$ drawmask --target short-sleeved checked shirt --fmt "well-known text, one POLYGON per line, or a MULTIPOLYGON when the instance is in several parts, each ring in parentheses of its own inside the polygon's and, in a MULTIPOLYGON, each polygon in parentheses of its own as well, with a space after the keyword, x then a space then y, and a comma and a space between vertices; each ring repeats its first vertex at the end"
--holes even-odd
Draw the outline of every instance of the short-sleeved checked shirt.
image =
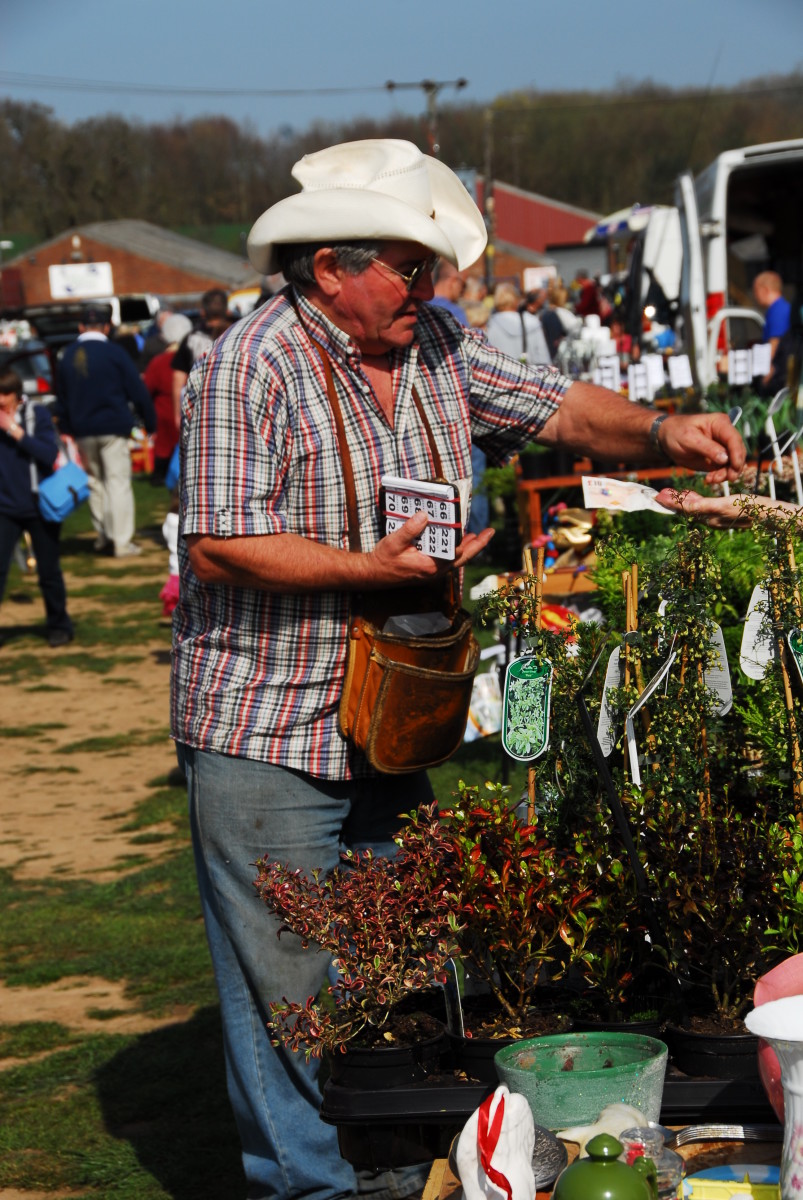
MULTIPOLYGON (((363 372, 359 348, 299 294, 295 309, 286 290, 226 333, 191 371, 184 397, 182 427, 181 533, 236 537, 292 533, 348 551, 346 503, 340 450, 321 363, 311 341, 324 347, 330 357, 354 473, 363 550, 370 551, 379 539, 379 477, 384 473, 426 479, 434 474, 428 440, 411 397, 414 384, 427 414, 447 478, 469 478, 472 436, 494 462, 503 462, 535 436, 559 404, 571 381, 548 367, 532 368, 501 355, 476 332, 462 327, 441 307, 422 305, 412 346, 390 351, 395 407, 393 427, 388 423, 363 372)), ((193 575, 182 536, 179 540, 181 599, 175 614, 171 709, 173 737, 196 748, 274 763, 333 780, 364 773, 338 729, 337 716, 346 659, 349 595, 328 591, 298 595, 202 583, 193 575)))

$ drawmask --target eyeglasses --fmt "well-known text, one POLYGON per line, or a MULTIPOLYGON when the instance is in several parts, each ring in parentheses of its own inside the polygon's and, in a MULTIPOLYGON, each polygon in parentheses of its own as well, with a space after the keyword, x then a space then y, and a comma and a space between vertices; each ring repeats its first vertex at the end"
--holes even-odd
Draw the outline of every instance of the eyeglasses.
POLYGON ((439 255, 433 255, 418 263, 409 274, 404 273, 377 258, 372 260, 371 265, 380 266, 398 276, 404 281, 407 293, 411 292, 422 275, 433 271, 439 262, 439 255))

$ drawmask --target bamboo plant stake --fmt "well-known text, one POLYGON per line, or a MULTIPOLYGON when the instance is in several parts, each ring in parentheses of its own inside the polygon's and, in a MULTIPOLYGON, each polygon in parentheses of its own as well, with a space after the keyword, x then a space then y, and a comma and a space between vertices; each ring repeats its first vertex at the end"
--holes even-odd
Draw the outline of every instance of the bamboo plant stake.
MULTIPOLYGON (((523 552, 525 572, 525 587, 529 592, 533 601, 532 629, 533 633, 541 629, 541 616, 543 592, 544 548, 538 547, 534 572, 531 549, 528 545, 523 552)), ((531 765, 528 768, 528 824, 533 825, 535 818, 535 767, 531 765)))
MULTIPOLYGON (((792 791, 798 823, 803 825, 803 764, 798 737, 797 724, 795 716, 794 698, 787 663, 787 649, 783 631, 781 600, 779 589, 779 569, 775 568, 769 581, 769 591, 772 608, 772 615, 782 676, 784 696, 792 755, 792 791)), ((798 621, 800 617, 800 597, 799 588, 795 584, 794 593, 798 621)), ((794 551, 790 541, 788 549, 788 559, 790 567, 794 572, 795 566, 794 551)))

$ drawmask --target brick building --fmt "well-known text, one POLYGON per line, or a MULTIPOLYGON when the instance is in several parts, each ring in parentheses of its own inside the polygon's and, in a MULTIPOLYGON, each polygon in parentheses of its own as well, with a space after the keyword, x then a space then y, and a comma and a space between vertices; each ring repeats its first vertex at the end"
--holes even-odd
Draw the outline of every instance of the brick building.
MULTIPOLYGON (((575 273, 564 265, 562 260, 573 261, 567 252, 583 244, 584 234, 600 220, 597 213, 574 206, 494 180, 493 185, 493 216, 492 231, 493 259, 492 271, 495 278, 520 278, 526 267, 554 264, 560 274, 569 278, 575 273)), ((593 249, 585 248, 582 260, 593 270, 604 267, 602 258, 598 264, 593 249)), ((476 200, 482 211, 484 204, 484 180, 478 176, 476 184, 476 200)), ((479 266, 471 273, 481 273, 479 266)))
POLYGON ((6 261, 3 266, 3 275, 15 280, 15 290, 25 305, 48 303, 57 298, 52 294, 49 268, 80 263, 107 263, 111 266, 114 294, 151 293, 188 305, 195 303, 202 293, 212 287, 221 287, 228 291, 259 285, 260 277, 245 259, 140 220, 118 220, 93 223, 70 229, 6 261))

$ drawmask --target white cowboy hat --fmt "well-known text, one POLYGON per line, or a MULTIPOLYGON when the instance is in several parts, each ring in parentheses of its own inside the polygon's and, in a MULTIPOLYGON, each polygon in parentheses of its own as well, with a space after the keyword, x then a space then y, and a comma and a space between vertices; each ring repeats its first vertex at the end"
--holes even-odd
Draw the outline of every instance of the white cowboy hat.
POLYGON ((276 246, 280 244, 358 240, 410 240, 430 249, 462 270, 473 264, 486 247, 487 235, 482 216, 457 175, 438 160, 422 154, 413 143, 396 139, 376 139, 339 144, 303 157, 293 168, 292 175, 302 186, 302 191, 273 205, 255 222, 248 239, 249 260, 263 275, 277 272, 276 246))

